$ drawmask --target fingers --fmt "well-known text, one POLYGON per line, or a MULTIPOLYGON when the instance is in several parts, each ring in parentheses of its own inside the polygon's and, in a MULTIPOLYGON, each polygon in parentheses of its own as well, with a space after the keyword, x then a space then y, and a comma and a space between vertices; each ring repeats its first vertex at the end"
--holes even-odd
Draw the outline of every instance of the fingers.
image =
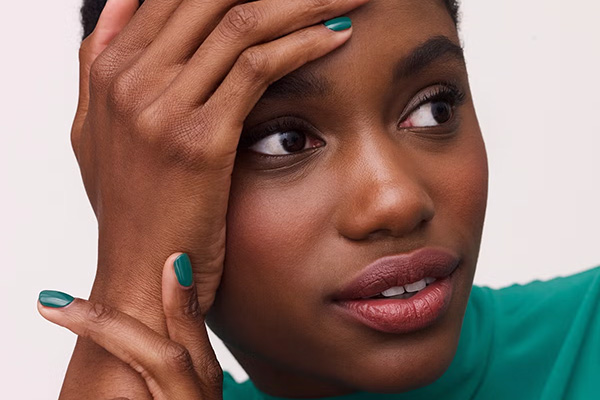
POLYGON ((190 355, 184 347, 160 335, 136 319, 107 306, 72 297, 64 293, 53 291, 42 291, 39 296, 38 310, 42 316, 50 321, 66 328, 80 336, 89 338, 132 367, 144 378, 154 398, 167 399, 182 399, 203 398, 196 374, 192 364, 190 355))
POLYGON ((195 368, 198 374, 205 393, 219 393, 222 388, 222 371, 209 340, 204 320, 207 310, 201 308, 198 301, 196 286, 193 277, 191 261, 186 253, 175 253, 168 258, 164 266, 162 284, 162 291, 163 307, 169 336, 171 340, 180 344, 187 348, 191 356, 195 368))
POLYGON ((128 59, 147 47, 154 39, 177 8, 181 4, 182 0, 147 0, 140 3, 139 9, 131 19, 130 23, 122 30, 123 33, 112 42, 109 47, 109 51, 114 54, 109 58, 120 60, 119 64, 123 64, 128 59))
POLYGON ((350 38, 352 28, 336 31, 329 29, 323 23, 301 30, 271 42, 252 47, 243 52, 230 72, 216 91, 198 112, 202 112, 214 115, 216 120, 220 121, 220 125, 211 138, 211 142, 218 151, 227 151, 237 146, 244 121, 247 117, 269 85, 303 65, 334 50, 350 38))
POLYGON ((240 0, 223 0, 219 1, 209 0, 184 0, 176 10, 138 61, 143 64, 148 63, 154 68, 158 66, 156 60, 160 65, 167 66, 187 61, 232 6, 243 2, 240 0))
POLYGON ((82 42, 79 53, 80 71, 80 103, 87 103, 89 99, 89 71, 90 67, 96 58, 108 45, 115 36, 124 28, 134 15, 138 7, 138 0, 109 0, 101 13, 94 31, 85 39, 82 42))
MULTIPOLYGON (((265 0, 236 6, 229 10, 225 16, 196 51, 185 67, 166 90, 161 99, 166 104, 184 104, 194 106, 202 105, 215 90, 232 68, 239 56, 251 46, 273 40, 297 30, 343 14, 367 2, 369 0, 314 0, 294 1, 265 0)), ((168 54, 175 51, 176 47, 163 47, 161 58, 165 63, 175 61, 177 56, 168 54)), ((191 33, 180 31, 186 26, 179 26, 179 37, 188 37, 191 33)), ((162 39, 162 31, 156 43, 162 39)), ((155 53, 153 57, 160 58, 155 53)))
POLYGON ((132 18, 138 7, 138 0, 109 0, 102 11, 94 30, 87 38, 82 41, 79 51, 79 96, 76 115, 71 132, 71 139, 76 149, 79 140, 79 136, 84 119, 87 112, 89 101, 89 85, 90 67, 97 57, 108 45, 113 39, 126 25, 132 18))

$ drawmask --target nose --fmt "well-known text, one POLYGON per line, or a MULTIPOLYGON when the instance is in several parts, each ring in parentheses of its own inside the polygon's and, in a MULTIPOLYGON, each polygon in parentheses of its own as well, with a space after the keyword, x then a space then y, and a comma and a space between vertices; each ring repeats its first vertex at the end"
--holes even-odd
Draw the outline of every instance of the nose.
POLYGON ((426 190, 424 173, 427 169, 420 165, 415 155, 403 150, 397 142, 390 141, 375 143, 371 140, 371 144, 361 144, 359 153, 353 152, 352 160, 346 160, 346 167, 337 180, 340 197, 334 220, 338 231, 343 236, 352 240, 372 239, 376 235, 402 237, 412 235, 434 216, 435 212, 433 201, 426 190))

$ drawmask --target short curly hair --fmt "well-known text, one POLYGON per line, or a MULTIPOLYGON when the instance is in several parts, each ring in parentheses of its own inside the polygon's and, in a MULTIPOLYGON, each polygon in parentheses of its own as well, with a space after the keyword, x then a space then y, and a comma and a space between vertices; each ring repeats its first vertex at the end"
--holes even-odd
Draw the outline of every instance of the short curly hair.
MULTIPOLYGON (((100 15, 107 1, 108 0, 84 0, 80 10, 81 14, 81 21, 83 28, 83 34, 82 39, 84 39, 92 33, 97 23, 100 15)), ((458 13, 459 9, 458 0, 442 0, 449 12, 456 26, 458 26, 458 13)), ((141 5, 145 0, 140 0, 141 5)))

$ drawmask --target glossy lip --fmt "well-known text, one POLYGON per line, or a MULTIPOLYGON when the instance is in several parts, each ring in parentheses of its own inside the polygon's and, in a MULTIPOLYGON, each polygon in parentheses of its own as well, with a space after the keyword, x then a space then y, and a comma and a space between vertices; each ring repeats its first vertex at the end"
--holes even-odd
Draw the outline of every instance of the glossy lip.
POLYGON ((382 332, 394 334, 404 334, 424 329, 436 323, 448 311, 454 288, 455 282, 454 273, 449 276, 433 282, 410 298, 406 299, 364 299, 342 300, 334 303, 338 310, 344 315, 372 329, 382 332))
POLYGON ((449 276, 457 267, 460 261, 456 255, 447 249, 436 247, 425 247, 411 253, 387 256, 380 258, 363 269, 348 285, 333 296, 334 301, 360 299, 375 296, 388 289, 395 286, 400 286, 418 281, 428 276, 437 279, 431 286, 437 282, 449 276))
POLYGON ((460 258, 449 250, 439 247, 426 247, 410 253, 383 257, 368 265, 343 289, 335 295, 333 304, 342 315, 378 331, 395 334, 403 334, 423 329, 436 323, 448 310, 456 282, 453 273, 459 266, 460 258), (378 295, 383 291, 395 286, 400 286, 418 281, 430 276, 436 280, 408 299, 378 298, 366 298, 378 295))

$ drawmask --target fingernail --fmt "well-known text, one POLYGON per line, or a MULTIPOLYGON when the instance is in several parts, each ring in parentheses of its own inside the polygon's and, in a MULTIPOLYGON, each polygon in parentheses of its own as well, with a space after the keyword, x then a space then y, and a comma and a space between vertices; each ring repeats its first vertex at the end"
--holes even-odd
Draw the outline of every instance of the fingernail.
POLYGON ((351 21, 349 17, 343 16, 341 17, 334 18, 324 22, 324 25, 328 28, 335 31, 339 31, 349 29, 351 26, 351 21))
POLYGON ((71 303, 74 299, 73 297, 65 293, 59 291, 49 290, 42 290, 39 295, 39 300, 41 304, 47 307, 58 308, 64 307, 71 303))
POLYGON ((193 278, 191 263, 187 253, 183 253, 175 259, 174 264, 175 273, 179 283, 183 286, 187 287, 191 286, 193 278))

